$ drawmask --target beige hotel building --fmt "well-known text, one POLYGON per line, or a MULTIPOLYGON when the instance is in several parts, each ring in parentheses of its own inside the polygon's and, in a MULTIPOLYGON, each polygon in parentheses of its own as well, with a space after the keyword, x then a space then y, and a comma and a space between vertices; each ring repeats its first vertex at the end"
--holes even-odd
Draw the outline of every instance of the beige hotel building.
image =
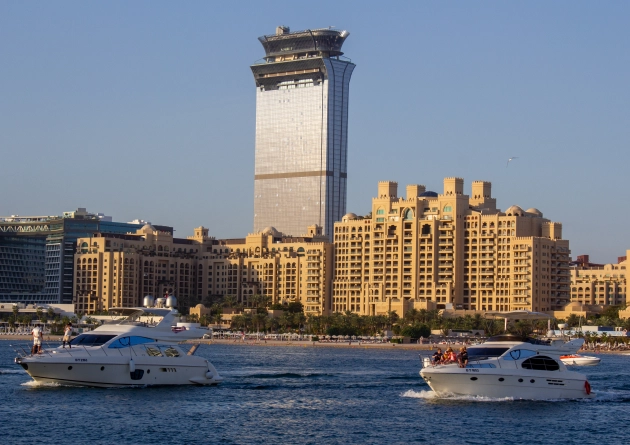
MULTIPOLYGON (((566 309, 565 314, 557 314, 562 317, 572 313, 578 315, 587 316, 591 314, 600 313, 608 306, 624 306, 627 302, 627 292, 626 281, 628 258, 630 258, 630 250, 626 250, 626 257, 619 257, 617 264, 590 265, 578 263, 571 268, 571 303, 566 309)), ((630 310, 620 312, 620 318, 630 318, 630 310)))
POLYGON ((478 311, 526 309, 536 311, 549 311, 562 318, 569 314, 600 312, 605 305, 626 304, 626 260, 599 267, 570 267, 569 240, 562 240, 562 224, 545 219, 540 211, 513 206, 504 211, 497 209, 490 182, 474 181, 470 197, 464 194, 462 178, 445 178, 441 195, 420 185, 407 185, 405 197, 399 197, 397 182, 379 182, 377 195, 372 201, 371 217, 366 218, 350 213, 334 225, 334 244, 329 242, 319 226, 308 227, 306 235, 289 238, 270 227, 241 239, 218 240, 208 236, 208 229, 198 226, 191 237, 180 239, 149 225, 127 235, 101 234, 79 239, 75 261, 75 312, 88 314, 107 310, 112 307, 131 307, 141 305, 144 295, 162 296, 166 293, 177 296, 180 306, 192 307, 201 302, 231 296, 246 307, 251 307, 255 295, 266 295, 272 303, 302 302, 306 314, 319 315, 349 311, 362 315, 381 315, 393 310, 401 317, 410 309, 445 309, 478 311))
POLYGON ((410 309, 455 309, 485 311, 526 309, 536 311, 550 311, 563 308, 570 300, 569 241, 562 239, 562 224, 544 219, 541 212, 533 207, 526 211, 515 205, 503 211, 496 208, 496 201, 491 195, 491 183, 482 181, 473 181, 471 196, 464 194, 464 181, 460 178, 445 178, 441 194, 426 190, 422 185, 407 185, 405 197, 399 197, 397 182, 379 182, 377 196, 372 199, 372 218, 363 218, 351 213, 335 224, 334 234, 335 254, 335 278, 333 284, 332 311, 349 311, 364 315, 380 315, 394 310, 401 317, 410 309))
POLYGON ((120 235, 100 234, 78 240, 74 276, 75 287, 74 304, 76 313, 93 313, 107 310, 112 307, 132 307, 141 305, 144 295, 161 296, 167 293, 177 296, 180 306, 190 307, 211 297, 217 300, 221 297, 231 295, 246 307, 251 305, 253 296, 258 294, 268 296, 272 303, 303 302, 305 313, 318 314, 328 313, 332 278, 333 246, 318 226, 308 227, 308 234, 298 237, 285 238, 273 228, 268 228, 259 233, 251 234, 244 239, 218 240, 208 236, 208 228, 196 227, 194 236, 183 239, 174 238, 170 233, 157 230, 152 225, 146 225, 133 234, 120 235))

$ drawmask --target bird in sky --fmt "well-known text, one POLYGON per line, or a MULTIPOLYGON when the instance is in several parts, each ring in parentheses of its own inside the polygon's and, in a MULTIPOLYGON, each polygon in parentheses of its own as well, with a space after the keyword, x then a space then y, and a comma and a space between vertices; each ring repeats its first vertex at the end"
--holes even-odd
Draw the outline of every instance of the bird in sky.
POLYGON ((506 164, 506 168, 507 168, 510 162, 511 161, 518 158, 519 157, 513 156, 515 157, 510 157, 507 162, 506 164))

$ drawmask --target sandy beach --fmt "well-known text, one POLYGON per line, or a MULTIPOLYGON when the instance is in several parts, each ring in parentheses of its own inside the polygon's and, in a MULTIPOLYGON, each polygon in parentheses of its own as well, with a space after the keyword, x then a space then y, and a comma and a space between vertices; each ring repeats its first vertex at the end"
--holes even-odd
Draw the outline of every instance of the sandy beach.
MULTIPOLYGON (((270 347, 279 346, 312 347, 356 348, 359 349, 399 349, 406 350, 410 349, 419 350, 429 350, 434 349, 438 346, 444 349, 448 345, 415 344, 417 343, 407 344, 384 343, 374 342, 376 343, 354 341, 334 342, 293 341, 267 340, 254 341, 250 340, 243 341, 239 339, 235 341, 234 339, 215 339, 211 340, 192 340, 187 343, 219 344, 228 344, 238 346, 246 345, 255 346, 266 346, 270 347)), ((462 344, 452 346, 462 347, 462 344)))
MULTIPOLYGON (((273 340, 261 340, 257 341, 249 340, 243 341, 239 339, 215 339, 211 340, 207 339, 200 339, 196 340, 189 340, 184 343, 221 344, 227 344, 237 346, 267 346, 271 347, 278 346, 311 347, 335 347, 373 349, 373 348, 429 350, 437 348, 435 344, 405 344, 383 343, 376 342, 374 343, 354 341, 336 342, 289 341, 273 340)), ((32 340, 30 336, 26 335, 6 335, 0 335, 0 340, 11 340, 20 344, 32 344, 32 340)), ((62 336, 44 336, 44 346, 46 342, 62 342, 62 336)), ((448 345, 436 345, 444 349, 448 345)), ((453 344, 452 346, 460 347, 462 344, 453 344)))
MULTIPOLYGON (((247 340, 243 341, 239 339, 198 339, 183 342, 191 344, 198 343, 210 345, 215 344, 221 344, 237 346, 285 347, 312 347, 320 348, 324 347, 335 348, 372 349, 411 350, 428 351, 432 351, 439 347, 444 350, 450 346, 456 351, 465 344, 461 343, 438 344, 434 343, 416 344, 418 343, 403 344, 372 342, 347 341, 341 342, 332 341, 328 342, 270 340, 247 340)), ((0 335, 0 340, 13 341, 18 345, 22 346, 26 345, 30 347, 32 340, 30 336, 18 335, 6 335, 0 335)), ((590 353, 617 354, 625 354, 630 355, 630 351, 618 350, 581 350, 577 353, 586 354, 590 353)), ((44 348, 47 342, 58 343, 62 342, 62 336, 44 336, 44 348)))

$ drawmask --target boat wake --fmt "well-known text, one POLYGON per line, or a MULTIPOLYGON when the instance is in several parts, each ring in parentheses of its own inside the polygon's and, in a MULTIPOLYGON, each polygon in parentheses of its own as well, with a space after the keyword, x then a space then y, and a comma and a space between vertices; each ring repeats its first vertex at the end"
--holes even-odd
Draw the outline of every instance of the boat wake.
POLYGON ((586 398, 580 399, 557 399, 539 400, 517 399, 509 397, 503 398, 498 398, 478 396, 473 396, 459 395, 450 393, 444 394, 438 394, 430 390, 420 391, 409 390, 401 394, 402 397, 429 400, 467 401, 476 402, 502 402, 525 401, 548 402, 568 402, 591 403, 624 402, 630 402, 630 391, 621 391, 617 390, 603 391, 595 391, 596 397, 590 399, 586 398))
POLYGON ((497 398, 478 396, 474 396, 458 395, 450 393, 438 394, 430 390, 425 391, 423 390, 419 391, 409 390, 401 394, 402 397, 409 398, 413 398, 429 400, 448 400, 463 401, 486 402, 509 402, 514 401, 514 398, 509 397, 505 398, 497 398))
POLYGON ((21 370, 17 369, 0 369, 0 375, 11 374, 23 374, 25 373, 21 370))
POLYGON ((57 388, 65 386, 72 386, 70 385, 63 385, 59 383, 47 382, 39 382, 32 380, 20 384, 23 386, 33 388, 57 388))
POLYGON ((630 391, 624 390, 597 390, 593 392, 595 394, 595 398, 589 399, 585 399, 575 400, 580 402, 595 403, 620 402, 630 402, 630 391))

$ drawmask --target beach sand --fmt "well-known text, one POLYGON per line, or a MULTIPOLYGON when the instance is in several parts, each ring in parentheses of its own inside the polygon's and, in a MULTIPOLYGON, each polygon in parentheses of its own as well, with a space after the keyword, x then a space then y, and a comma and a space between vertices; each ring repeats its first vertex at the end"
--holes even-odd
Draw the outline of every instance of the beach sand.
MULTIPOLYGON (((221 344, 237 346, 290 347, 311 347, 320 348, 324 347, 337 348, 368 349, 379 349, 402 350, 434 351, 438 347, 445 351, 450 345, 457 353, 464 344, 460 343, 441 344, 431 343, 420 344, 414 343, 406 344, 384 343, 374 342, 376 343, 354 341, 334 342, 292 341, 270 340, 249 340, 243 341, 239 339, 196 339, 183 342, 190 344, 198 343, 210 345, 215 344, 221 344)), ((23 347, 32 345, 32 338, 27 335, 6 335, 0 335, 0 340, 10 340, 23 347)), ((594 353, 597 354, 630 354, 630 351, 618 350, 581 350, 577 353, 582 354, 594 353)), ((47 342, 56 343, 62 341, 62 336, 52 335, 54 336, 44 336, 44 348, 47 342)))

